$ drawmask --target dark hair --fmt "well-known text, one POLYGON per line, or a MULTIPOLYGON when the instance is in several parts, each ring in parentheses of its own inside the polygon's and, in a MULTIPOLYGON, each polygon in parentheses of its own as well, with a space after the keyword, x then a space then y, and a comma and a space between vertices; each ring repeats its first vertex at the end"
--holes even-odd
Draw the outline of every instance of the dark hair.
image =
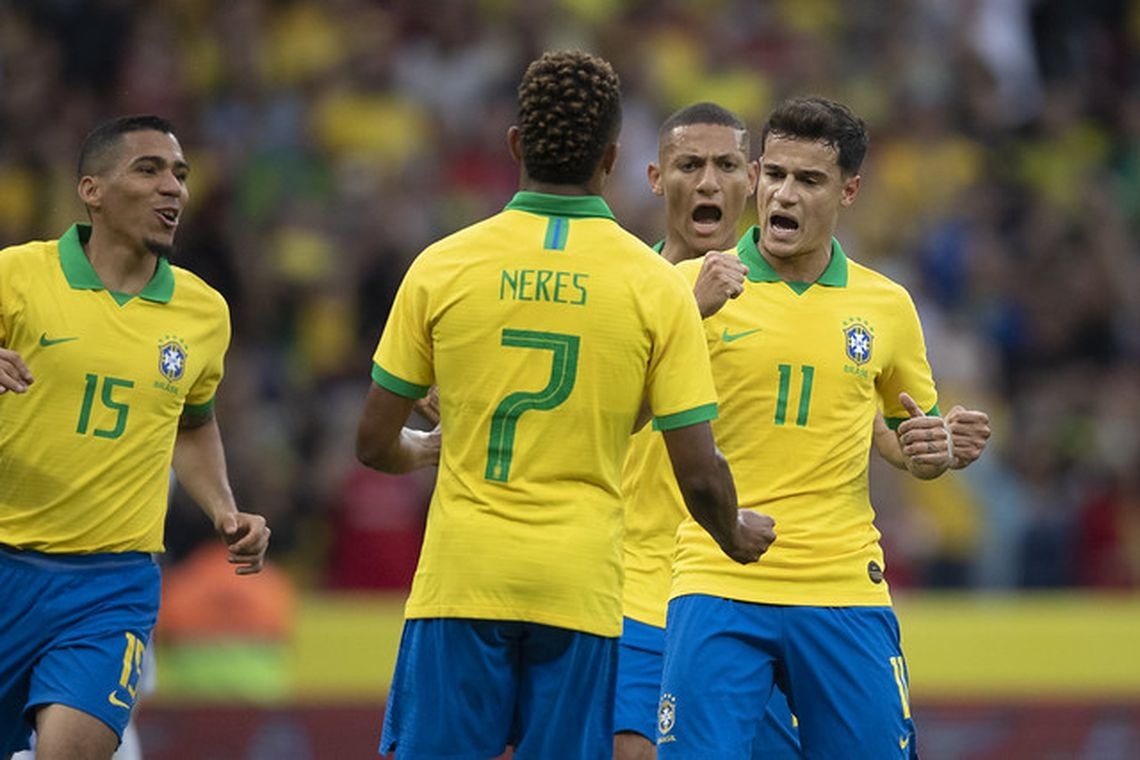
POLYGON ((764 126, 761 136, 761 146, 765 146, 770 134, 793 139, 820 141, 838 150, 837 164, 845 176, 853 176, 859 172, 868 145, 868 135, 865 123, 845 105, 819 96, 809 96, 787 100, 772 112, 764 126))
POLYGON ((709 102, 699 102, 682 108, 671 115, 661 124, 658 134, 659 141, 664 140, 672 130, 678 127, 689 126, 699 124, 723 126, 747 132, 747 126, 741 118, 731 111, 715 103, 709 102))
POLYGON ((579 184, 587 182, 593 175, 608 145, 617 141, 621 123, 620 81, 608 61, 580 51, 546 52, 529 65, 518 88, 519 112, 518 116, 523 163, 529 176, 537 181, 561 184, 579 184))
POLYGON ((155 131, 173 135, 174 129, 170 122, 160 117, 152 115, 131 115, 116 118, 99 125, 88 134, 81 146, 78 163, 78 178, 90 175, 97 175, 107 171, 110 167, 110 159, 123 134, 139 131, 155 131))

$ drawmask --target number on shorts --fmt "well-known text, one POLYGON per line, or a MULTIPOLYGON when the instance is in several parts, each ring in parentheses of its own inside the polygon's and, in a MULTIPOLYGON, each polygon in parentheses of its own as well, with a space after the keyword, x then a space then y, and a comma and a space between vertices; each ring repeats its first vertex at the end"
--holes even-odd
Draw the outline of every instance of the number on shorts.
POLYGON ((901 655, 891 657, 890 661, 898 690, 904 719, 911 719, 911 714, 909 704, 909 688, 904 659, 901 655))

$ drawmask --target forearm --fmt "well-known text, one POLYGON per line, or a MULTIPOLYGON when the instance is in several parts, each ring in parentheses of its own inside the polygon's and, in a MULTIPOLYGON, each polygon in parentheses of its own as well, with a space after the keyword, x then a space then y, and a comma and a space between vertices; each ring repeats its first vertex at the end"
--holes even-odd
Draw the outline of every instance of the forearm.
POLYGON ((211 418, 205 423, 190 427, 184 426, 179 428, 174 448, 173 467, 180 485, 208 516, 214 526, 218 528, 223 515, 238 512, 228 477, 224 451, 216 419, 211 418))
POLYGON ((434 460, 429 454, 429 450, 425 446, 425 439, 430 433, 409 428, 404 426, 386 448, 381 446, 358 445, 357 454, 360 461, 368 467, 391 474, 401 474, 435 464, 438 460, 438 449, 434 460))
POLYGON ((687 509, 693 517, 729 555, 737 539, 739 516, 735 486, 727 460, 716 446, 708 422, 674 430, 664 431, 663 435, 677 482, 687 509))
POLYGON ((439 429, 429 432, 420 431, 404 426, 416 402, 373 384, 366 398, 357 432, 356 451, 359 461, 368 467, 392 474, 404 473, 438 463, 440 444, 439 429))
POLYGON ((734 484, 728 464, 723 455, 717 450, 714 458, 716 467, 698 477, 683 478, 676 472, 679 486, 687 508, 695 521, 705 529, 721 547, 727 550, 733 546, 738 523, 737 497, 734 484))

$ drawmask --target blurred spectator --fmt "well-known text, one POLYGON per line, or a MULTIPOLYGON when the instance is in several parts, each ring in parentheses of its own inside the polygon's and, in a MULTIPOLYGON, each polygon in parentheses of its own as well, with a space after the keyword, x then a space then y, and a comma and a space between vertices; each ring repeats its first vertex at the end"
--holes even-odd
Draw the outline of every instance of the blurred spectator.
MULTIPOLYGON (((1137 478, 1140 456, 1140 3, 1057 0, 714 0, 558 0, 419 3, 412 0, 176 0, 10 0, 0 3, 0 244, 56 235, 75 219, 73 149, 90 123, 124 110, 157 111, 175 120, 194 166, 190 189, 198 197, 175 258, 216 282, 231 304, 235 332, 218 416, 232 446, 234 487, 251 510, 272 514, 276 557, 299 584, 373 587, 407 582, 430 482, 359 473, 351 452, 351 426, 369 382, 366 362, 409 257, 429 241, 503 207, 517 182, 517 167, 503 158, 504 132, 514 117, 513 73, 544 48, 578 45, 610 58, 622 76, 626 106, 621 158, 607 197, 623 225, 649 239, 662 225, 644 179, 662 117, 693 99, 716 99, 758 122, 773 101, 814 91, 850 102, 870 121, 872 142, 863 212, 841 235, 848 253, 897 277, 916 295, 942 400, 988 410, 996 433, 986 458, 943 490, 908 489, 879 471, 872 480, 896 582, 902 585, 1135 587, 1140 579, 1137 478)), ((168 540, 174 565, 198 542, 172 511, 168 540)))
POLYGON ((289 685, 288 642, 291 634, 296 601, 292 582, 275 564, 267 564, 259 575, 239 579, 226 562, 226 548, 215 541, 204 542, 180 563, 164 572, 162 605, 156 632, 159 678, 170 692, 186 696, 237 701, 270 702, 287 696, 289 685))

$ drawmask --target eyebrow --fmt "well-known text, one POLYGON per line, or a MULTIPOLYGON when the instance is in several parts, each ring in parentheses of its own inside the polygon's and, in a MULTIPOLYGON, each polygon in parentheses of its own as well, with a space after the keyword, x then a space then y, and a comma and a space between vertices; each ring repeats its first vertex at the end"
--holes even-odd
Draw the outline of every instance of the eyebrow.
MULTIPOLYGON (((166 166, 172 163, 164 157, 159 155, 142 155, 134 158, 131 162, 132 166, 142 162, 151 162, 156 163, 162 166, 166 166)), ((190 165, 184 160, 180 159, 174 161, 172 165, 176 169, 181 169, 190 172, 190 165)))
POLYGON ((792 174, 799 178, 818 179, 825 179, 829 176, 826 171, 811 169, 805 169, 789 171, 786 167, 781 164, 770 161, 764 161, 763 166, 764 170, 769 170, 773 169, 792 174))

